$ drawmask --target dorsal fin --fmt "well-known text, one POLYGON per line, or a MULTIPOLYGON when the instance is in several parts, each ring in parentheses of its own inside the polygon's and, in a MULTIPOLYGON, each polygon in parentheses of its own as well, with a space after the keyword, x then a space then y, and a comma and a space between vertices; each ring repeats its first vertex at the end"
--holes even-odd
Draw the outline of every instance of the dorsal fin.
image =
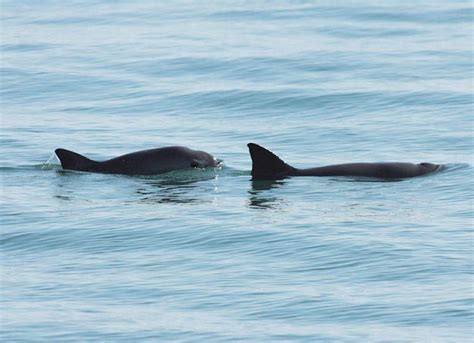
POLYGON ((61 163, 62 168, 68 170, 87 171, 91 171, 92 166, 98 162, 91 160, 86 157, 74 152, 64 149, 56 149, 55 152, 59 159, 61 163))
POLYGON ((248 146, 252 161, 252 175, 253 179, 280 179, 290 175, 288 174, 296 169, 287 164, 272 152, 254 143, 250 143, 246 146, 248 146))

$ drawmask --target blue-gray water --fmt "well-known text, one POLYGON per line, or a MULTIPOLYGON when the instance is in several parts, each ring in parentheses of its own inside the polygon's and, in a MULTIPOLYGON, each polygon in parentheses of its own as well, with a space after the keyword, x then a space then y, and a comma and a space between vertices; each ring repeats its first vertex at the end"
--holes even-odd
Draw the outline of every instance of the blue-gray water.
POLYGON ((306 341, 367 341, 466 342, 473 339, 473 64, 473 10, 471 1, 231 1, 227 2, 157 1, 21 1, 1 1, 1 267, 0 340, 5 341, 306 341), (436 174, 394 183, 338 178, 292 178, 272 183, 251 183, 247 142, 263 144, 295 166, 306 167, 351 161, 427 161, 446 164, 448 169, 436 174), (145 178, 60 171, 52 155, 55 148, 67 148, 100 160, 128 152, 170 145, 183 145, 208 151, 226 163, 222 169, 186 171, 145 178))

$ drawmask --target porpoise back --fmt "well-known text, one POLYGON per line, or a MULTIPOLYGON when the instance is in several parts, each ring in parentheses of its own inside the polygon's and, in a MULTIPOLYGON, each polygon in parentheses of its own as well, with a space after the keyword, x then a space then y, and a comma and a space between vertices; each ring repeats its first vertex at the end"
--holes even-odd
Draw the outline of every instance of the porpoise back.
POLYGON ((333 165, 304 169, 298 169, 286 163, 270 151, 254 143, 249 143, 248 146, 252 161, 252 176, 254 180, 265 179, 281 179, 290 176, 340 176, 371 177, 385 179, 397 179, 413 177, 431 173, 440 169, 441 165, 429 163, 422 163, 418 164, 398 162, 366 163, 350 163, 333 165))
POLYGON ((64 149, 56 149, 55 152, 59 159, 63 169, 90 172, 112 174, 137 175, 153 175, 181 169, 214 167, 218 165, 215 158, 206 152, 194 150, 180 146, 171 146, 134 152, 101 162, 92 160, 77 153, 64 149))

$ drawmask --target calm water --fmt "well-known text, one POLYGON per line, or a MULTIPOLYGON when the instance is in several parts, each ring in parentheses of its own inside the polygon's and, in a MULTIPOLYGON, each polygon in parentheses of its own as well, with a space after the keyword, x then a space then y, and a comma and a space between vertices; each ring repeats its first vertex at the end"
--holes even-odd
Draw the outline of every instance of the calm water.
POLYGON ((472 3, 468 1, 280 1, 276 2, 34 1, 1 1, 1 257, 0 340, 5 341, 304 341, 365 341, 467 342, 473 340, 473 250, 473 59, 472 3), (445 172, 395 183, 339 178, 293 178, 271 183, 251 182, 247 142, 263 144, 297 167, 307 167, 352 161, 426 161, 447 164, 445 172), (100 160, 128 152, 167 145, 183 145, 208 151, 225 162, 223 169, 177 172, 155 177, 130 177, 61 171, 52 153, 56 147, 68 148, 100 160))

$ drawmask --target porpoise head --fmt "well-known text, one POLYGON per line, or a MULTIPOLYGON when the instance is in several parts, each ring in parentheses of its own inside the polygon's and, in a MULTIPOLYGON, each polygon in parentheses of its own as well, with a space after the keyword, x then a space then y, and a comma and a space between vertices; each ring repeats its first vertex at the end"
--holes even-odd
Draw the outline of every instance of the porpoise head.
POLYGON ((219 161, 213 156, 210 154, 206 152, 202 151, 194 151, 194 155, 192 160, 191 167, 196 168, 214 167, 218 166, 219 161))
POLYGON ((420 174, 422 175, 434 172, 440 170, 442 167, 442 165, 425 162, 418 164, 420 170, 420 174))

